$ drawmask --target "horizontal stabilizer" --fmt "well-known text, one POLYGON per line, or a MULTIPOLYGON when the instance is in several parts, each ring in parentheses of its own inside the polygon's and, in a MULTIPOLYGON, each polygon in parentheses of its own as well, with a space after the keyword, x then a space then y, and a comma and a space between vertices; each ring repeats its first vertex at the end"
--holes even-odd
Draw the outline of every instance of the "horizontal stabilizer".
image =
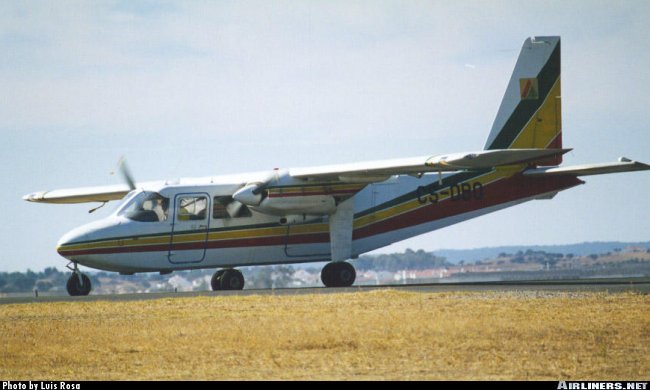
POLYGON ((572 149, 506 149, 504 150, 488 150, 469 154, 463 153, 434 157, 427 161, 427 166, 442 167, 448 167, 456 170, 463 169, 482 169, 507 165, 512 165, 532 162, 556 156, 560 156, 570 151, 572 149))
POLYGON ((621 157, 618 162, 610 163, 588 164, 563 167, 548 167, 531 169, 524 172, 525 175, 532 176, 570 175, 581 176, 615 173, 628 172, 635 171, 650 170, 650 165, 635 161, 622 157, 621 157))

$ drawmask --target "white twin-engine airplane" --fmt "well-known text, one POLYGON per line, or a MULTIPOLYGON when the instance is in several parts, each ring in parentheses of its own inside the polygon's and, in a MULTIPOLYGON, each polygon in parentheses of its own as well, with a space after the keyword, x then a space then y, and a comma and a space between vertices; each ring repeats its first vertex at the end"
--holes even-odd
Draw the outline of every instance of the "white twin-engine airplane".
POLYGON ((584 183, 579 176, 650 169, 648 165, 620 157, 619 162, 561 167, 562 155, 571 150, 562 148, 561 116, 560 37, 536 37, 525 41, 484 149, 479 151, 360 163, 293 169, 277 169, 267 172, 136 184, 124 167, 125 185, 56 190, 29 194, 23 198, 31 202, 60 203, 105 202, 122 199, 122 203, 112 215, 102 220, 76 228, 62 237, 57 246, 58 253, 72 262, 67 288, 70 295, 88 295, 91 289, 90 278, 78 271, 78 264, 123 274, 142 272, 170 273, 176 270, 218 268, 211 281, 212 290, 236 290, 244 287, 243 273, 233 268, 240 266, 329 261, 320 274, 326 287, 351 286, 357 273, 347 260, 389 244, 534 199, 550 199, 558 192, 584 183))

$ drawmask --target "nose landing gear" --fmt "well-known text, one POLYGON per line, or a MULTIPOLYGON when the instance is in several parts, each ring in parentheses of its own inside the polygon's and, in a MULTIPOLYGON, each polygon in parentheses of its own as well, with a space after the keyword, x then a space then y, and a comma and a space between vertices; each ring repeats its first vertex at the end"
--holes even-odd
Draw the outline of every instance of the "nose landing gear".
POLYGON ((68 263, 67 267, 73 272, 66 284, 67 291, 70 296, 85 296, 89 294, 92 288, 90 280, 88 276, 80 272, 78 268, 78 265, 75 261, 72 268, 68 263))

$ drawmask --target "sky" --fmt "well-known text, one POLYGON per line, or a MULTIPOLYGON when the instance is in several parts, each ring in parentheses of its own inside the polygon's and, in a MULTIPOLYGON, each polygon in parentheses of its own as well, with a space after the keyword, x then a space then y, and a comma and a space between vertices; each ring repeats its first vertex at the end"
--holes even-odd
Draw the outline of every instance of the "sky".
MULTIPOLYGON (((564 157, 566 165, 614 161, 621 155, 650 163, 650 2, 644 1, 316 1, 4 1, 0 4, 0 168, 3 222, 0 226, 0 271, 63 269, 67 261, 54 252, 57 239, 72 228, 108 215, 109 206, 89 215, 90 205, 30 204, 20 197, 35 191, 121 183, 119 175, 113 174, 121 156, 125 156, 137 181, 200 176, 480 150, 484 145, 524 38, 537 35, 562 35, 563 146, 575 149, 564 157)), ((586 177, 587 184, 559 194, 553 201, 534 201, 380 249, 383 253, 400 252, 408 248, 431 251, 505 245, 562 244, 589 241, 650 241, 649 172, 586 177)))

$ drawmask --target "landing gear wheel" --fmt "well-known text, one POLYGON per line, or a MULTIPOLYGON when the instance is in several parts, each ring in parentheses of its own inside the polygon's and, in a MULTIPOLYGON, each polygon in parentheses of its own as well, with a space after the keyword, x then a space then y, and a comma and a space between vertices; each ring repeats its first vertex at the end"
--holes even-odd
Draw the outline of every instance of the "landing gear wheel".
POLYGON ((331 262, 324 267, 321 273, 321 280, 326 287, 348 287, 352 285, 356 278, 356 272, 354 268, 350 263, 344 262, 331 262))
POLYGON ((76 272, 71 275, 67 282, 66 287, 68 292, 70 296, 86 296, 90 293, 92 286, 89 277, 82 273, 76 272))
POLYGON ((223 271, 225 272, 222 274, 220 282, 221 290, 242 290, 244 286, 244 279, 243 274, 239 271, 235 269, 228 269, 223 271))
POLYGON ((222 269, 215 272, 215 273, 211 279, 211 287, 213 291, 217 291, 221 290, 221 279, 223 275, 226 270, 222 269))

